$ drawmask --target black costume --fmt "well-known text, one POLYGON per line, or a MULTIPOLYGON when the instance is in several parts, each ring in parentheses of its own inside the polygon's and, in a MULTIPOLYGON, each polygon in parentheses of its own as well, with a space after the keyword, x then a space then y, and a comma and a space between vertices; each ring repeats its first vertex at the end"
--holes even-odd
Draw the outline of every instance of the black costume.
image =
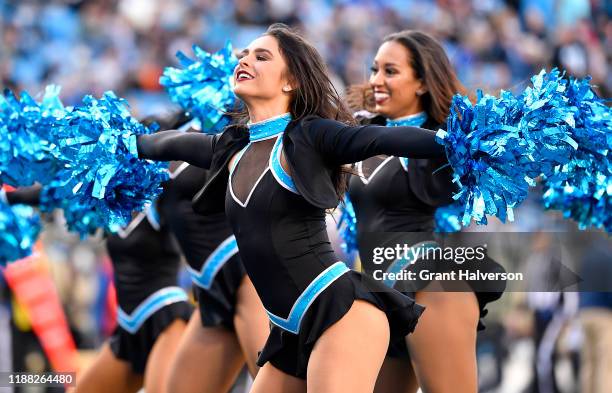
MULTIPOLYGON (((349 193, 354 207, 357 220, 357 240, 364 270, 369 274, 382 267, 372 263, 372 242, 367 240, 376 232, 378 242, 390 244, 428 245, 437 246, 433 239, 435 210, 439 207, 453 202, 452 196, 456 188, 452 181, 452 171, 445 158, 408 159, 392 156, 375 156, 355 165, 357 175, 351 176, 349 187, 349 193), (393 232, 403 232, 395 236, 393 232)), ((501 297, 505 285, 500 283, 496 288, 485 292, 474 290, 478 301, 481 319, 486 313, 486 304, 501 297)), ((462 266, 449 261, 432 260, 411 265, 408 270, 428 269, 430 271, 447 271, 460 268, 462 266)), ((385 282, 414 298, 415 291, 423 288, 428 282, 397 283, 385 282)), ((503 271, 499 265, 487 259, 487 263, 481 263, 478 267, 492 272, 503 271)), ((389 351, 392 356, 407 355, 406 343, 402 342, 389 351)), ((359 119, 362 124, 386 124, 387 120, 380 116, 359 119)), ((434 121, 424 119, 423 128, 436 130, 443 126, 434 121)), ((480 319, 478 329, 485 327, 480 319)))
POLYGON ((116 357, 128 361, 136 373, 144 373, 149 355, 159 335, 178 318, 188 322, 191 315, 192 308, 183 289, 177 286, 177 276, 180 263, 180 253, 166 225, 160 222, 153 208, 148 208, 145 212, 139 213, 128 226, 117 234, 108 236, 107 241, 107 248, 113 264, 115 285, 117 293, 118 308, 118 325, 110 339, 110 347, 116 357))
POLYGON ((205 168, 211 167, 213 175, 194 200, 196 211, 206 214, 226 211, 237 239, 245 267, 273 324, 271 333, 258 361, 261 366, 267 361, 287 373, 305 379, 309 356, 315 343, 325 330, 343 317, 356 299, 368 301, 386 313, 389 320, 392 341, 402 339, 413 330, 423 308, 407 297, 359 273, 349 270, 335 255, 328 239, 325 223, 325 209, 337 207, 338 199, 332 180, 341 164, 356 162, 378 154, 394 154, 418 157, 444 156, 444 148, 434 142, 434 132, 411 127, 395 128, 373 126, 353 127, 334 121, 311 116, 273 131, 268 138, 249 143, 249 132, 245 127, 231 126, 218 136, 172 132, 141 136, 137 139, 140 157, 162 160, 184 160, 205 168), (280 163, 280 151, 285 154, 291 177, 280 163), (228 167, 229 161, 238 153, 231 172, 228 167))
MULTIPOLYGON (((137 373, 144 373, 149 355, 159 335, 178 318, 188 322, 192 312, 192 308, 183 289, 177 286, 177 275, 180 264, 180 253, 166 225, 160 221, 155 209, 151 207, 135 216, 128 226, 117 234, 108 236, 106 245, 113 265, 114 279, 118 304, 118 325, 109 340, 111 349, 116 357, 129 362, 133 371, 137 373)), ((20 203, 35 206, 40 204, 41 186, 33 186, 7 193, 7 200, 12 204, 20 203)))
POLYGON ((171 179, 164 184, 164 190, 158 201, 159 211, 174 235, 189 265, 188 269, 194 285, 194 294, 197 299, 203 326, 222 326, 233 330, 237 291, 246 273, 238 254, 237 245, 224 212, 205 215, 195 213, 192 204, 192 198, 207 181, 209 171, 184 163, 178 163, 171 166, 171 179))

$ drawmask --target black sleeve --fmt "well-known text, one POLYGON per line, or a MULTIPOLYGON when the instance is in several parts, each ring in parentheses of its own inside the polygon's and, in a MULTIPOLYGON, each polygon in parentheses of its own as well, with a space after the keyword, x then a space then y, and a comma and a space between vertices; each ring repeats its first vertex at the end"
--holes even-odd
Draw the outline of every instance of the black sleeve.
POLYGON ((23 204, 36 207, 40 205, 40 198, 42 187, 38 185, 27 187, 23 187, 13 191, 6 191, 6 198, 9 205, 23 204))
POLYGON ((155 115, 151 115, 144 118, 139 121, 148 127, 153 123, 157 123, 159 126, 159 130, 166 130, 177 129, 184 124, 191 120, 189 116, 182 110, 173 111, 155 115))
POLYGON ((208 169, 210 166, 216 142, 218 138, 217 135, 209 135, 201 133, 177 131, 178 130, 170 130, 147 135, 139 135, 137 139, 137 145, 139 157, 159 161, 184 161, 201 168, 208 169))
POLYGON ((452 203, 453 201, 452 197, 453 193, 458 191, 457 186, 452 181, 454 173, 446 159, 409 159, 408 164, 408 173, 410 188, 419 199, 424 203, 434 207, 438 207, 452 203))
POLYGON ((333 120, 316 118, 304 119, 304 129, 313 146, 328 163, 336 165, 346 164, 360 161, 379 154, 383 154, 411 158, 445 158, 445 153, 444 147, 435 141, 435 131, 414 127, 389 127, 374 125, 352 126, 333 120))

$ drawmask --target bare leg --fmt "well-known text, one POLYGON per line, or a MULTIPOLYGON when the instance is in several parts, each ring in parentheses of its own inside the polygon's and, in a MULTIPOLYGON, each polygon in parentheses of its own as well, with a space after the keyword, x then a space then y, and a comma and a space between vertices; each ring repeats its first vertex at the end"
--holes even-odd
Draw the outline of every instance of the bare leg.
POLYGON ((264 346, 269 334, 269 320, 259 297, 250 279, 245 275, 238 291, 237 297, 236 314, 234 318, 234 323, 236 334, 244 355, 249 371, 253 377, 257 374, 258 368, 256 364, 258 353, 264 346))
POLYGON ((307 385, 309 393, 333 393, 337 392, 366 393, 373 392, 377 377, 384 360, 390 337, 388 320, 383 312, 368 302, 358 300, 354 302, 348 313, 340 320, 329 328, 317 341, 310 357, 307 374, 307 385))
POLYGON ((144 377, 144 385, 146 393, 163 393, 169 391, 165 388, 167 387, 171 363, 186 328, 186 323, 182 320, 177 319, 167 328, 163 332, 157 339, 153 347, 148 359, 144 377))
POLYGON ((250 393, 306 393, 306 381, 287 374, 276 368, 271 363, 267 362, 259 371, 252 386, 250 393))
POLYGON ((406 359, 386 357, 378 377, 374 391, 376 393, 416 393, 419 387, 414 370, 410 361, 406 359))
POLYGON ((139 374, 134 373, 128 363, 115 357, 107 342, 102 347, 98 356, 92 365, 81 375, 77 376, 77 384, 72 393, 132 393, 136 392, 142 387, 143 381, 143 376, 139 374))
POLYGON ((423 291, 416 294, 416 302, 426 306, 426 310, 421 317, 414 333, 407 337, 407 341, 417 378, 424 393, 477 393, 476 331, 479 315, 477 299, 473 292, 431 292, 423 291))
POLYGON ((216 393, 229 391, 244 364, 241 347, 234 333, 222 327, 202 327, 199 310, 196 310, 193 315, 182 338, 175 356, 170 367, 170 375, 168 379, 168 391, 174 393, 216 393))

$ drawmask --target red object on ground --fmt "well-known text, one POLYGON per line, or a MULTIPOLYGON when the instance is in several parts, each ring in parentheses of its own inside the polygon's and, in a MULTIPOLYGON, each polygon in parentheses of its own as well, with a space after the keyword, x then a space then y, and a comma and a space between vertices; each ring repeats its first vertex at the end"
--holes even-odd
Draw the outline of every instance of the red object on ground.
POLYGON ((54 371, 59 372, 76 372, 78 367, 78 355, 75 343, 71 334, 56 288, 46 264, 46 258, 42 251, 39 242, 33 255, 8 265, 4 270, 5 279, 12 290, 17 301, 26 311, 33 329, 54 371))

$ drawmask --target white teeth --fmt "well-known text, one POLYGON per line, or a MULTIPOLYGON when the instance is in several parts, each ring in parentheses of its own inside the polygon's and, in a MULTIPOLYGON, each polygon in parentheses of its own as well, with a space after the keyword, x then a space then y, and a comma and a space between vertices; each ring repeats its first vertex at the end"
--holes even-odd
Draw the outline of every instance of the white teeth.
POLYGON ((241 72, 238 72, 237 77, 238 80, 248 80, 253 79, 253 76, 252 76, 247 73, 243 71, 239 71, 241 72))
POLYGON ((374 96, 375 100, 380 101, 378 100, 383 100, 390 97, 388 93, 376 92, 375 91, 374 96))

